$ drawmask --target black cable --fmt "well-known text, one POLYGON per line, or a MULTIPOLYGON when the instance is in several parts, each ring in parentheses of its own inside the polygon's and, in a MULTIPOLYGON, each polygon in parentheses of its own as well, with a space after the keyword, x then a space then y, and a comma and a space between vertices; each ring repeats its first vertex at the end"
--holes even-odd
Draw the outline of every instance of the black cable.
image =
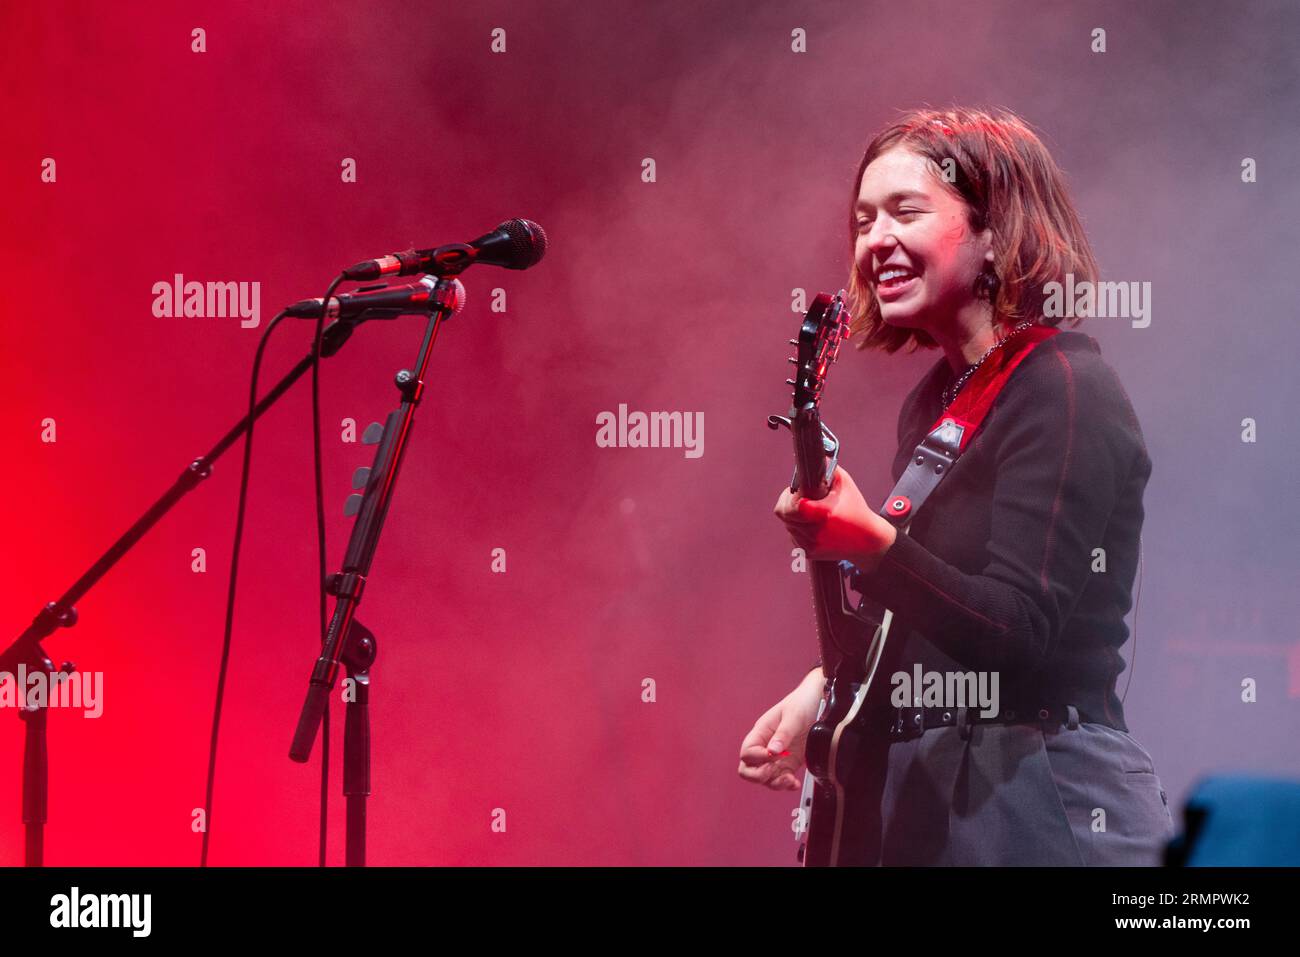
MULTIPOLYGON (((312 389, 313 452, 318 549, 319 613, 320 642, 323 647, 327 637, 327 616, 326 565, 327 557, 323 493, 319 391, 319 363, 324 323, 334 291, 345 278, 341 273, 331 283, 322 299, 323 307, 315 325, 311 383, 312 389)), ((319 844, 319 867, 326 867, 330 741, 330 710, 328 699, 322 716, 321 737, 321 766, 319 844)))
POLYGON ((254 432, 257 385, 262 358, 271 333, 286 315, 283 311, 273 318, 261 336, 255 355, 250 383, 248 425, 245 436, 235 532, 231 560, 223 639, 212 725, 205 796, 203 830, 200 867, 207 867, 212 818, 212 810, 219 729, 230 652, 238 569, 251 465, 251 456, 254 432))
POLYGON ((1142 574, 1142 559, 1141 536, 1139 534, 1139 564, 1137 586, 1134 600, 1133 619, 1133 650, 1129 665, 1130 673, 1126 682, 1126 687, 1121 700, 1121 705, 1125 702, 1132 679, 1135 667, 1137 642, 1137 635, 1138 613, 1140 602, 1140 593, 1142 574))

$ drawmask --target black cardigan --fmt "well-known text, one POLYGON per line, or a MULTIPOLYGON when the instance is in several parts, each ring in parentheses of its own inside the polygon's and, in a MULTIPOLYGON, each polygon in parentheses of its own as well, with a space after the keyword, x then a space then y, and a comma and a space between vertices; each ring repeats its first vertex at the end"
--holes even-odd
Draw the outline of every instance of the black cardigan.
MULTIPOLYGON (((889 640, 904 641, 896 666, 910 673, 916 662, 926 671, 999 671, 1001 709, 1074 704, 1082 719, 1128 731, 1115 684, 1124 664, 1118 651, 1130 634, 1123 618, 1130 608, 1144 512, 1142 496, 1152 468, 1140 427, 1122 384, 1090 335, 1064 331, 1038 345, 1012 374, 965 453, 917 513, 908 535, 900 533, 874 572, 855 579, 861 594, 895 611, 889 640)), ((942 411, 941 392, 955 377, 946 359, 940 359, 906 398, 900 414, 893 478, 898 481, 915 447, 942 411)))

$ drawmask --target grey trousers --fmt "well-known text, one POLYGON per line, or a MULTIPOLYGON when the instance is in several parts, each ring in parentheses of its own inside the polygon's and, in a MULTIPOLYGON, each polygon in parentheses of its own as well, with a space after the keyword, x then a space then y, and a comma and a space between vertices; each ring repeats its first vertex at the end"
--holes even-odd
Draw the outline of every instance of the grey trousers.
POLYGON ((892 742, 888 747, 887 772, 880 791, 879 862, 886 866, 1138 866, 1159 864, 1163 846, 1174 834, 1166 796, 1149 755, 1131 736, 1104 725, 1081 723, 1075 729, 1027 724, 972 726, 966 739, 957 727, 933 728, 910 740, 892 742))

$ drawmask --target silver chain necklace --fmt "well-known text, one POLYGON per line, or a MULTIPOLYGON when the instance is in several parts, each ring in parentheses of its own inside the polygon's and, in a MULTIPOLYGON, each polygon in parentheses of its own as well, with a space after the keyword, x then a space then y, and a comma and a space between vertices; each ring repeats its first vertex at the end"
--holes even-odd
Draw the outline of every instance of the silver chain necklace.
POLYGON ((949 387, 943 391, 942 396, 944 412, 955 399, 957 394, 968 380, 991 354, 1023 330, 1035 324, 1032 320, 1025 320, 1012 329, 1006 336, 996 342, 976 363, 971 366, 949 387))

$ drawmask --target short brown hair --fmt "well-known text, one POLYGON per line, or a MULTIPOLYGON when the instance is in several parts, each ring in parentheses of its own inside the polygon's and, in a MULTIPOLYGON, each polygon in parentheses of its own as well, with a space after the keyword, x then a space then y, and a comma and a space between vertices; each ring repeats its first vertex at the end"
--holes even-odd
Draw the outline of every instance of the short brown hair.
POLYGON ((1067 190, 1063 174, 1035 132, 1013 112, 954 108, 941 111, 927 109, 910 111, 877 135, 870 143, 859 166, 849 207, 850 275, 847 304, 852 315, 851 332, 860 336, 857 349, 877 348, 892 353, 910 343, 909 351, 938 346, 926 331, 891 326, 883 321, 877 300, 857 268, 855 250, 858 231, 856 205, 866 167, 884 152, 899 145, 929 160, 939 172, 949 160, 949 181, 939 179, 968 204, 970 228, 977 232, 993 227, 993 270, 999 282, 993 300, 994 322, 1006 328, 1028 318, 1051 326, 1060 321, 1043 317, 1044 287, 1049 282, 1064 283, 1067 272, 1073 274, 1076 281, 1096 282, 1097 266, 1080 219, 1067 190))

